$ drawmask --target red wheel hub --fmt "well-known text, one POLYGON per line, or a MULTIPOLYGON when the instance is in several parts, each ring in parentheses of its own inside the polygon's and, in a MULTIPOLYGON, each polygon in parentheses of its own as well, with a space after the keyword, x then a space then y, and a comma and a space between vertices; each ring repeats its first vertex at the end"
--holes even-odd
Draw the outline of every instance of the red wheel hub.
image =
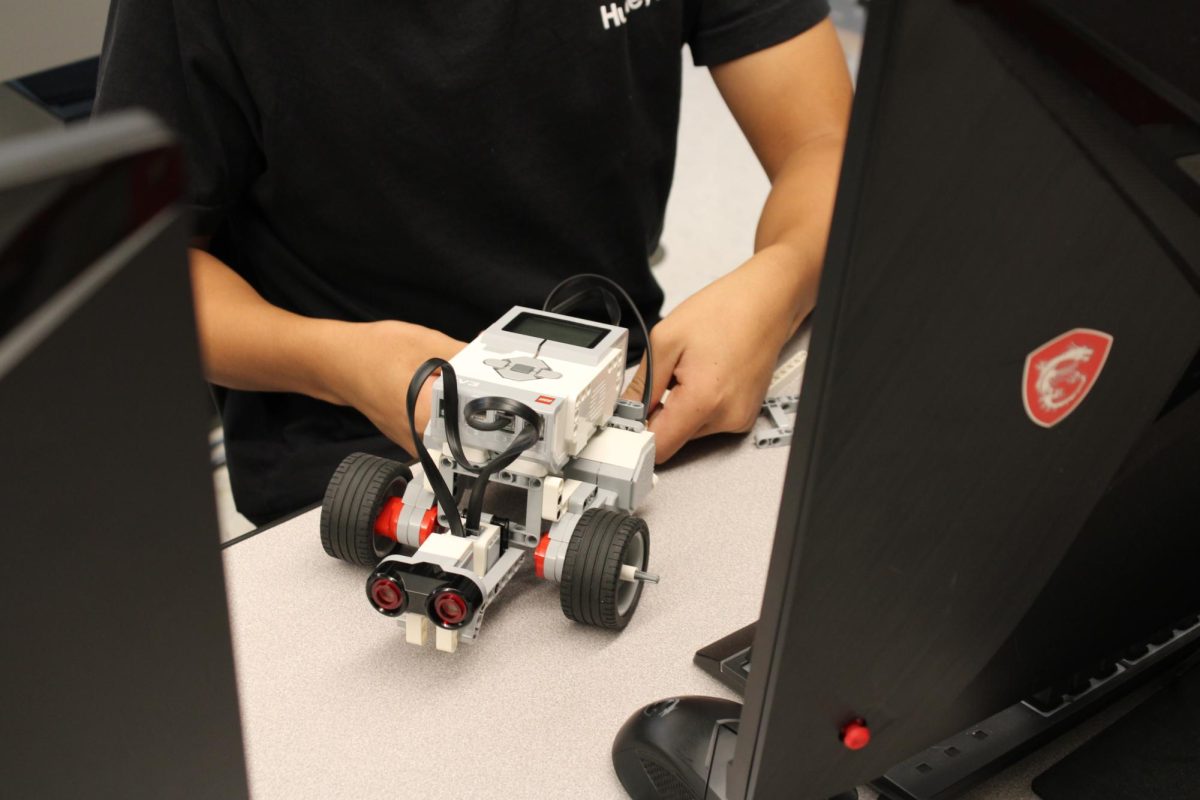
POLYGON ((544 534, 534 552, 533 560, 534 560, 535 573, 538 578, 545 578, 544 569, 545 571, 545 558, 548 547, 551 541, 548 534, 544 534))
POLYGON ((426 511, 422 518, 422 522, 419 529, 419 544, 423 544, 430 534, 434 531, 437 526, 438 507, 435 505, 426 511))
POLYGON ((378 536, 396 541, 396 530, 399 518, 404 506, 402 499, 398 497, 391 497, 386 500, 375 520, 374 531, 378 536))

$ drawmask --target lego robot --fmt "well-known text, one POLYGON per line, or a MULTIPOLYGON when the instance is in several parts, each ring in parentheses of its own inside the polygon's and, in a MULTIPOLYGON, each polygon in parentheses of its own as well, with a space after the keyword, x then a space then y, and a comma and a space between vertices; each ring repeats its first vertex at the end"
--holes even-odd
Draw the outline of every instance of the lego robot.
POLYGON ((653 488, 655 443, 644 422, 650 386, 641 403, 620 399, 629 340, 627 329, 542 310, 515 306, 451 360, 430 359, 415 374, 406 399, 411 420, 422 385, 440 371, 433 389, 431 420, 417 446, 420 463, 412 467, 364 453, 351 454, 338 467, 329 484, 321 510, 321 541, 329 556, 373 568, 365 586, 369 602, 380 614, 400 621, 409 644, 424 645, 432 639, 439 650, 454 652, 461 640, 476 640, 485 612, 529 556, 537 577, 558 583, 563 614, 577 623, 622 630, 636 612, 644 583, 659 580, 647 571, 650 540, 646 522, 633 514, 653 488), (503 517, 483 510, 488 488, 505 493, 514 512, 503 517))

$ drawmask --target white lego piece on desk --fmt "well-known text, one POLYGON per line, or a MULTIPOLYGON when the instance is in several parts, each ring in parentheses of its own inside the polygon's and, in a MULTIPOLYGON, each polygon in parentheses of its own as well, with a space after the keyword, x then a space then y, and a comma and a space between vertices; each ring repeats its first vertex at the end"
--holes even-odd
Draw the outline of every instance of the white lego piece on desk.
POLYGON ((436 629, 436 649, 443 652, 453 653, 457 650, 459 639, 459 630, 449 630, 438 627, 436 629))
POLYGON ((806 365, 808 354, 808 350, 800 350, 778 367, 773 374, 769 391, 781 386, 799 370, 803 370, 806 365))
POLYGON ((415 612, 409 612, 404 615, 406 637, 406 641, 410 644, 418 646, 424 646, 428 640, 429 627, 431 624, 429 619, 422 614, 415 612))

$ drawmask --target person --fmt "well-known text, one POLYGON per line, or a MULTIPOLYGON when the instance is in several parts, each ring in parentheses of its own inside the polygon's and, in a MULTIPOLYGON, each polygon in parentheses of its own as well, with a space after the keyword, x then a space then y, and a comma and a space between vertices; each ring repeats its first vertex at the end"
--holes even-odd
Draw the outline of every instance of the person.
POLYGON ((583 271, 603 274, 623 285, 651 324, 655 364, 652 428, 661 464, 690 439, 717 432, 747 430, 757 415, 780 350, 813 307, 853 92, 825 0, 631 0, 591 3, 535 3, 501 0, 305 3, 217 0, 112 0, 101 58, 96 113, 132 106, 148 107, 179 132, 187 154, 197 238, 191 266, 200 343, 208 379, 218 387, 232 487, 238 509, 258 525, 318 500, 339 460, 356 449, 400 459, 412 451, 412 432, 403 406, 414 368, 432 356, 448 358, 513 304, 535 305, 563 278, 583 271), (684 43, 697 65, 706 66, 772 182, 751 257, 659 319, 663 296, 647 265, 659 239, 674 166, 684 43))

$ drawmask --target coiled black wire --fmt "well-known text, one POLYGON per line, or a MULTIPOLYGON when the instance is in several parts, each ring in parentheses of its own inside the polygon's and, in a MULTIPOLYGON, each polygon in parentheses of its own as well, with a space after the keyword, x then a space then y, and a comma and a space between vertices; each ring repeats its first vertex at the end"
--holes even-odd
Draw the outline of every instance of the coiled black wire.
POLYGON ((483 465, 473 465, 465 454, 461 442, 458 421, 459 405, 455 370, 447 360, 431 357, 419 367, 410 382, 406 399, 407 411, 418 457, 453 534, 460 537, 478 531, 486 489, 491 476, 509 465, 538 441, 541 435, 542 418, 528 406, 511 398, 490 396, 473 399, 464 408, 464 417, 470 427, 483 431, 498 430, 507 426, 513 418, 519 418, 525 423, 504 451, 483 465), (443 417, 447 442, 452 455, 465 470, 476 476, 469 503, 465 527, 452 491, 443 479, 435 461, 424 445, 415 421, 416 404, 424 384, 439 368, 443 374, 443 417))

